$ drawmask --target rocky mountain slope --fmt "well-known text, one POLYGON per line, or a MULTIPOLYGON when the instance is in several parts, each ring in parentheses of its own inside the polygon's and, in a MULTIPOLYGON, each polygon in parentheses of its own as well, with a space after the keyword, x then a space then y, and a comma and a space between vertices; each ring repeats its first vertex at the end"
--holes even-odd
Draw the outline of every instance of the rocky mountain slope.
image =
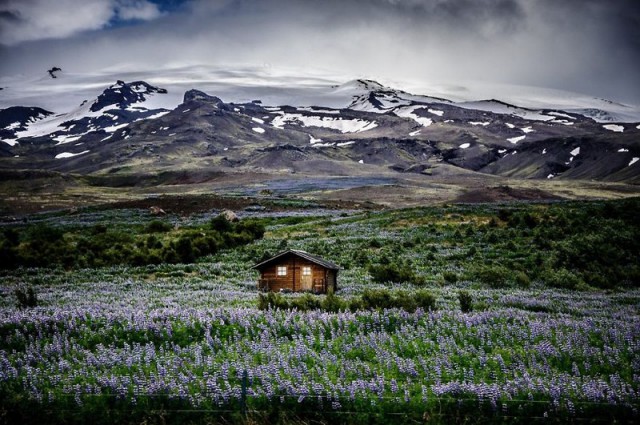
POLYGON ((356 80, 340 85, 321 88, 305 105, 269 105, 258 99, 248 102, 226 102, 210 93, 188 90, 179 105, 173 109, 162 107, 168 90, 140 81, 117 81, 92 100, 85 101, 70 112, 58 113, 27 105, 18 105, 0 110, 0 168, 7 170, 46 170, 97 176, 137 175, 187 171, 212 173, 249 172, 281 175, 295 173, 316 176, 348 176, 385 173, 412 174, 426 177, 443 172, 474 173, 532 179, 577 179, 640 183, 640 127, 639 123, 602 121, 597 117, 610 119, 613 115, 601 110, 576 111, 525 108, 496 100, 455 102, 442 98, 416 95, 384 86, 372 80, 356 80))

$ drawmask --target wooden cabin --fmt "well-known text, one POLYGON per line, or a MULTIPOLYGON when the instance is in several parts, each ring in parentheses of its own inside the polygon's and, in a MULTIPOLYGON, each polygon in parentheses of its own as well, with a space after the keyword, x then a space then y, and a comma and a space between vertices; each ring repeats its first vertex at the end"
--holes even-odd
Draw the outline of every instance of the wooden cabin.
POLYGON ((327 293, 328 289, 337 290, 337 275, 339 267, 335 264, 301 250, 288 250, 278 254, 273 257, 253 266, 261 275, 257 285, 260 291, 278 291, 289 290, 293 292, 308 291, 315 293, 327 293))

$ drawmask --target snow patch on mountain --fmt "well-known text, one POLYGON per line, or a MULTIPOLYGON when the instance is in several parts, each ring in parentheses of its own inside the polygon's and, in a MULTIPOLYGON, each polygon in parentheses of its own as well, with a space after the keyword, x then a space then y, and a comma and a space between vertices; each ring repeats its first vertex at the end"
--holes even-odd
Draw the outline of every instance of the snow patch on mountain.
POLYGON ((83 135, 76 135, 72 136, 64 135, 60 135, 53 138, 51 139, 58 142, 57 145, 59 145, 72 142, 79 140, 82 136, 83 135))
POLYGON ((323 140, 319 138, 315 138, 313 135, 309 134, 310 142, 312 144, 321 143, 322 141, 323 140))
POLYGON ((513 144, 516 144, 521 141, 525 139, 527 137, 524 135, 522 136, 515 137, 511 138, 509 138, 506 140, 513 144))
POLYGON ((606 124, 608 125, 603 125, 603 129, 604 128, 613 132, 620 132, 620 133, 624 132, 624 126, 620 125, 612 124, 606 124))
POLYGON ((415 105, 411 106, 398 108, 393 111, 394 114, 400 117, 409 118, 415 121, 424 127, 430 126, 433 122, 433 120, 429 118, 418 116, 414 112, 419 109, 427 109, 422 105, 415 105))
POLYGON ((628 166, 631 166, 640 160, 640 158, 638 157, 633 157, 631 161, 629 162, 628 166))
POLYGON ((55 155, 55 159, 60 159, 69 158, 80 155, 85 154, 89 152, 89 150, 85 150, 85 151, 77 153, 64 152, 59 154, 55 155))
POLYGON ((343 133, 358 133, 370 130, 378 126, 375 121, 370 121, 359 119, 345 119, 333 117, 310 116, 299 114, 292 114, 281 112, 271 122, 272 127, 283 129, 285 125, 301 125, 307 127, 322 127, 337 130, 343 133))
POLYGON ((104 130, 105 132, 110 133, 117 131, 117 130, 128 126, 130 124, 128 123, 124 123, 122 124, 111 126, 105 127, 104 130))
MULTIPOLYGON (((326 114, 340 114, 340 111, 335 109, 329 109, 314 107, 297 107, 299 108, 295 108, 300 111, 317 113, 326 114)), ((269 110, 273 110, 274 108, 272 108, 266 107, 265 109, 269 110)), ((276 108, 275 107, 276 110, 280 108, 276 108)))

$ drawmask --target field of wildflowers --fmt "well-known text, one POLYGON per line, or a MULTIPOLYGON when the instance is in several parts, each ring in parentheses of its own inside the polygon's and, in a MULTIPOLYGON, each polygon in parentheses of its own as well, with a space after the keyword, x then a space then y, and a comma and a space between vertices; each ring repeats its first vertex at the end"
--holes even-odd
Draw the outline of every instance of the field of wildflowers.
MULTIPOLYGON (((262 240, 204 257, 192 264, 125 265, 90 269, 24 268, 2 271, 0 287, 0 420, 9 423, 153 423, 250 422, 287 423, 334 422, 360 423, 582 421, 636 423, 640 418, 640 294, 632 274, 603 274, 607 279, 620 278, 606 289, 597 288, 578 270, 557 263, 577 280, 578 289, 547 284, 545 277, 556 270, 545 257, 539 263, 530 241, 537 237, 536 226, 509 224, 509 217, 530 215, 535 220, 553 220, 556 212, 593 208, 593 204, 556 206, 456 207, 367 213, 318 211, 274 217, 262 213, 267 232, 262 240), (367 288, 429 291, 436 299, 435 309, 409 312, 398 308, 333 312, 257 309, 256 274, 249 267, 266 253, 273 253, 287 246, 319 253, 344 266, 339 276, 339 296, 348 299, 358 296, 367 288), (378 281, 371 271, 371 264, 407 269, 402 281, 378 281), (31 307, 16 305, 16 287, 34 287, 38 305, 31 307), (459 298, 461 290, 472 297, 471 311, 461 312, 459 298), (479 267, 491 268, 492 273, 478 273, 479 267)), ((557 256, 561 244, 578 233, 565 230, 565 239, 549 240, 549 255, 557 256)), ((94 214, 73 218, 87 226, 96 225, 94 214)), ((610 226, 619 227, 626 219, 615 216, 610 226)), ((633 244, 618 255, 633 255, 633 244)), ((637 226, 625 229, 637 238, 637 226)))

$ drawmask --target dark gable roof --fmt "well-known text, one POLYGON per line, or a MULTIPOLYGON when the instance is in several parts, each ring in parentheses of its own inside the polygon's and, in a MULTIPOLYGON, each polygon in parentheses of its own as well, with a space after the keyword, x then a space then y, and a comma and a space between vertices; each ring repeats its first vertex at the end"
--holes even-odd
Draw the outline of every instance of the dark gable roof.
POLYGON ((276 261, 282 257, 287 255, 292 254, 305 259, 314 263, 322 266, 328 269, 334 270, 338 270, 341 268, 334 263, 323 259, 319 257, 300 250, 288 250, 278 254, 271 258, 255 265, 251 268, 258 269, 272 262, 276 261))

